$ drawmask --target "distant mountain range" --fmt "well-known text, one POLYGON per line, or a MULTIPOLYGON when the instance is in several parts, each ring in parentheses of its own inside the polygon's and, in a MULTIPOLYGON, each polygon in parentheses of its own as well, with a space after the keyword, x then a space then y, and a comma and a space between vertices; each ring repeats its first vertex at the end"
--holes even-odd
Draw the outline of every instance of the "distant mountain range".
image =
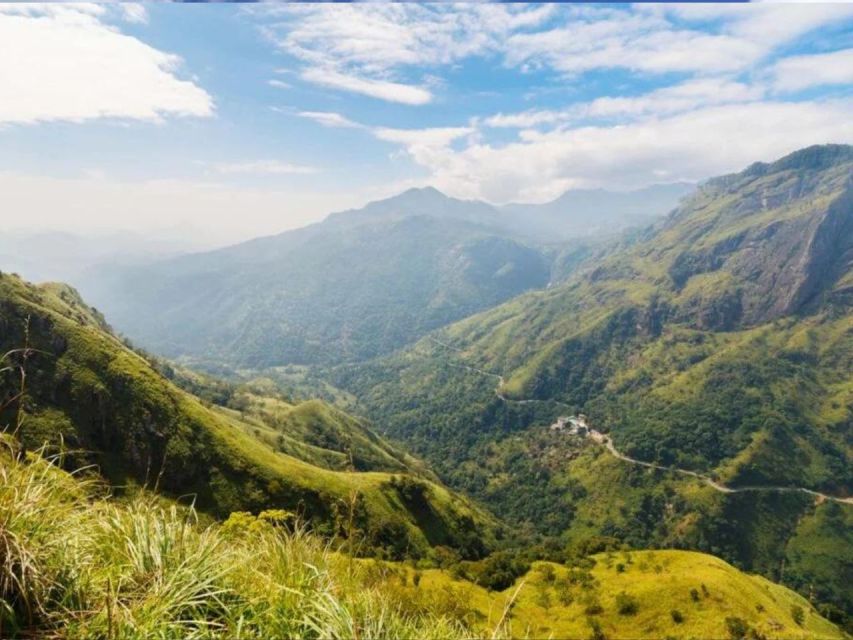
POLYGON ((666 185, 624 194, 602 191, 570 192, 550 204, 496 208, 486 203, 453 199, 432 188, 414 189, 359 209, 330 215, 323 223, 213 251, 90 273, 78 283, 88 299, 104 310, 118 330, 158 353, 253 367, 357 361, 388 353, 437 328, 564 277, 590 254, 589 244, 665 215, 686 191, 686 185, 666 185))
POLYGON ((94 276, 99 269, 111 269, 167 259, 178 255, 210 248, 211 244, 196 241, 191 234, 181 234, 177 232, 166 234, 143 234, 119 231, 90 235, 66 232, 13 230, 3 232, 0 236, 0 267, 3 271, 17 273, 34 282, 59 281, 78 284, 94 276))
POLYGON ((544 241, 552 242, 617 234, 626 229, 650 225, 677 206, 680 200, 695 189, 696 185, 687 183, 658 184, 632 191, 609 191, 604 189, 584 190, 570 190, 553 201, 542 204, 512 204, 501 207, 501 211, 505 213, 505 225, 516 232, 544 241))

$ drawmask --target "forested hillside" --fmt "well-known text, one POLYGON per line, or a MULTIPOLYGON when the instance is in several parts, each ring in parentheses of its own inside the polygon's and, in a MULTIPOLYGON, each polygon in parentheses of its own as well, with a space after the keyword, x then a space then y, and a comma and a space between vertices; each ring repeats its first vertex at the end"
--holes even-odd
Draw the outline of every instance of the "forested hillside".
POLYGON ((10 352, 0 375, 0 396, 3 400, 0 419, 26 448, 48 447, 49 452, 62 452, 68 466, 92 465, 114 487, 148 486, 195 504, 204 511, 219 518, 243 510, 285 509, 297 513, 330 539, 347 535, 345 525, 356 532, 365 552, 399 557, 424 554, 432 545, 447 545, 472 558, 483 554, 494 541, 494 519, 435 482, 421 464, 379 439, 364 423, 317 401, 292 405, 284 399, 238 390, 227 407, 213 405, 177 388, 139 354, 127 348, 109 330, 102 316, 82 302, 74 290, 64 285, 32 286, 16 277, 0 274, 0 353, 10 352))
POLYGON ((713 550, 742 565, 817 592, 853 612, 853 594, 841 576, 850 576, 851 506, 784 491, 724 493, 688 476, 640 467, 615 459, 593 441, 576 441, 545 429, 560 413, 585 412, 596 429, 609 434, 618 450, 636 459, 708 475, 728 487, 802 487, 845 498, 853 492, 851 429, 853 417, 853 314, 851 308, 853 241, 853 147, 832 145, 805 149, 770 164, 755 164, 741 173, 711 180, 672 213, 662 227, 549 291, 532 293, 453 325, 390 359, 337 371, 337 382, 360 397, 368 414, 434 464, 443 477, 532 528, 573 539, 603 534, 638 545, 668 544, 713 550))

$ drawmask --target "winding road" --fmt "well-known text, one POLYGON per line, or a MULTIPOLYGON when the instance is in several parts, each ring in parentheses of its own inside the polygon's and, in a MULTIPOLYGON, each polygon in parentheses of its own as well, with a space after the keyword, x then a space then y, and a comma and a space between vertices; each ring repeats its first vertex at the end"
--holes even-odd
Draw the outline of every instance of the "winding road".
MULTIPOLYGON (((604 446, 611 455, 620 460, 643 467, 689 476, 699 480, 721 493, 731 494, 749 492, 805 493, 812 496, 819 501, 831 501, 843 504, 853 505, 853 497, 839 497, 826 494, 803 487, 790 487, 766 485, 731 487, 721 484, 709 476, 690 470, 673 467, 669 467, 633 458, 617 450, 612 440, 609 436, 594 429, 590 428, 587 436, 595 442, 604 446)), ((450 366, 468 370, 497 379, 498 383, 494 391, 497 397, 502 401, 509 404, 518 404, 549 403, 569 407, 566 403, 554 400, 526 399, 518 400, 508 398, 502 394, 500 390, 505 380, 503 375, 460 363, 446 362, 450 366)), ((460 349, 429 336, 428 339, 446 349, 461 353, 460 349)))

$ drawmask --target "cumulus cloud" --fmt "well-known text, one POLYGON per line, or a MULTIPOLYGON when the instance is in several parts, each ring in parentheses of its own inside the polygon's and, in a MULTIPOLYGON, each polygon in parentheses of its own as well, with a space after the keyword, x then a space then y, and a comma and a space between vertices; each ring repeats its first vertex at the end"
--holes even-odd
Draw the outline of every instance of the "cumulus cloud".
MULTIPOLYGON (((133 37, 123 34, 103 20, 108 9, 101 5, 63 5, 0 5, 0 119, 0 123, 32 123, 55 120, 79 122, 99 118, 113 118, 158 121, 167 116, 212 116, 214 109, 213 98, 194 82, 179 77, 182 60, 177 56, 158 50, 133 37)), ((135 9, 124 8, 125 16, 140 21, 144 15, 135 9)))
POLYGON ((522 130, 517 141, 502 146, 486 143, 471 135, 465 148, 454 149, 450 142, 460 136, 435 136, 426 148, 416 134, 410 140, 399 134, 392 138, 401 143, 413 160, 429 172, 431 182, 439 188, 459 197, 480 198, 499 203, 513 200, 544 201, 557 196, 567 188, 605 186, 634 187, 662 181, 697 180, 740 169, 758 159, 772 159, 806 145, 829 142, 853 143, 853 122, 849 117, 853 100, 803 103, 764 102, 706 107, 667 117, 649 117, 626 124, 557 128, 550 131, 522 130))

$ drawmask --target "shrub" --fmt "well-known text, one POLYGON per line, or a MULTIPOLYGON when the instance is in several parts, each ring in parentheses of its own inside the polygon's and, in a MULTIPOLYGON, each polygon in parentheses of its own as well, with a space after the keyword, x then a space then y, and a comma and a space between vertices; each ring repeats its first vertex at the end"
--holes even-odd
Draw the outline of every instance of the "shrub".
POLYGON ((597 615, 602 614, 604 610, 600 602, 596 599, 592 599, 585 607, 584 612, 588 615, 597 615))
POLYGON ((529 568, 529 564, 511 552, 501 551, 493 554, 476 564, 480 571, 474 570, 474 581, 481 586, 491 590, 501 591, 511 586, 517 578, 526 573, 529 568))
POLYGON ((593 618, 587 618, 587 622, 591 629, 591 635, 589 636, 590 640, 606 640, 606 635, 605 635, 600 623, 597 619, 593 618))
POLYGON ((700 598, 700 596, 698 590, 694 588, 693 587, 690 591, 690 596, 693 602, 699 602, 700 598))
POLYGON ((669 612, 674 623, 679 624, 684 623, 684 617, 681 611, 677 609, 674 609, 669 612))
POLYGON ((399 570, 373 560, 357 561, 332 553, 326 542, 289 523, 289 514, 277 511, 233 514, 226 524, 200 525, 193 509, 166 505, 162 499, 144 494, 120 503, 98 496, 94 485, 79 481, 39 455, 8 455, 0 450, 0 637, 133 638, 261 638, 296 637, 343 638, 413 637, 431 639, 473 636, 465 595, 450 588, 451 595, 407 586, 399 570))
POLYGON ((571 589, 570 585, 565 582, 561 582, 557 587, 557 597, 561 605, 565 606, 569 606, 573 603, 574 599, 571 589))
POLYGON ((804 622, 805 618, 805 614, 804 610, 801 606, 797 605, 793 605, 791 609, 791 616, 794 621, 798 626, 802 626, 804 622))
POLYGON ((634 615, 638 612, 639 604, 636 598, 623 591, 617 595, 615 600, 617 611, 620 615, 634 615))
POLYGON ((727 617, 725 620, 726 627, 730 637, 733 640, 741 640, 746 637, 749 630, 748 624, 742 619, 735 617, 727 617))

